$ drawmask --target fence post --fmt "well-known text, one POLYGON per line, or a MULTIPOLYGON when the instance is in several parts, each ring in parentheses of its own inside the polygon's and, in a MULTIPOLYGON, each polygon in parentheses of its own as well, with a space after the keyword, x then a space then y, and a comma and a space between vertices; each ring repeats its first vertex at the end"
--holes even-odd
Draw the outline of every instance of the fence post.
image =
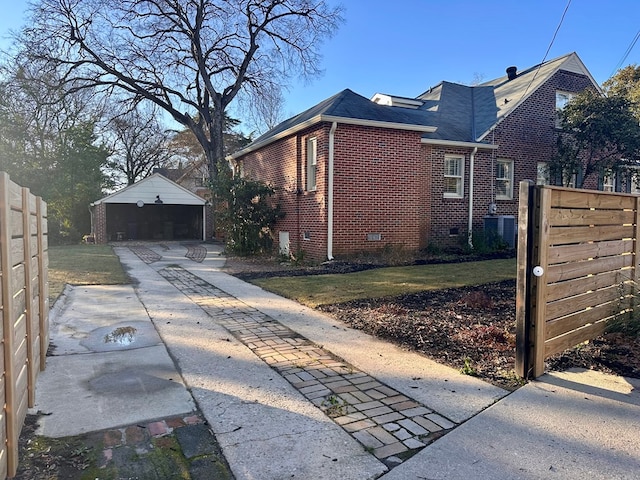
POLYGON ((6 436, 7 468, 9 476, 14 476, 17 470, 18 458, 18 449, 17 445, 19 433, 19 427, 17 423, 17 401, 14 359, 14 351, 15 347, 13 321, 13 300, 12 283, 10 279, 12 268, 11 247, 12 233, 10 227, 11 212, 10 191, 11 186, 9 175, 5 172, 0 172, 0 270, 2 274, 2 311, 4 374, 5 407, 4 414, 5 418, 6 436))
POLYGON ((549 216, 551 208, 551 189, 542 187, 535 199, 536 205, 535 230, 535 245, 532 258, 532 267, 541 266, 543 274, 530 277, 535 298, 532 297, 532 342, 532 359, 531 363, 533 370, 532 378, 536 378, 544 373, 546 330, 547 279, 548 257, 549 244, 548 239, 550 226, 549 216))
POLYGON ((531 303, 532 295, 529 275, 532 269, 532 260, 534 241, 535 186, 532 181, 522 181, 519 185, 518 234, 517 255, 517 278, 516 301, 516 361, 515 366, 516 374, 523 378, 528 378, 531 370, 531 344, 530 339, 531 321, 531 303))
POLYGON ((40 370, 44 372, 46 365, 46 356, 49 344, 49 301, 48 297, 49 293, 48 286, 48 243, 46 235, 47 231, 47 206, 40 196, 36 198, 37 238, 38 274, 39 312, 40 346, 40 370))

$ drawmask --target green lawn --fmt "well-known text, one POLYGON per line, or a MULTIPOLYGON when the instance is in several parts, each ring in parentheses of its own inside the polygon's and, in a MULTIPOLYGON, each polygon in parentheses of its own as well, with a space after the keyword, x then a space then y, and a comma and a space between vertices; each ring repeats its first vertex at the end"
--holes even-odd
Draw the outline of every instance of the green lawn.
POLYGON ((59 246, 49 247, 49 297, 51 306, 64 288, 65 284, 79 285, 124 284, 130 282, 120 263, 119 259, 113 252, 111 247, 106 245, 73 245, 71 246, 59 246))
POLYGON ((253 280, 253 282, 265 289, 312 307, 328 304, 333 304, 358 299, 393 296, 427 290, 434 290, 455 287, 478 285, 509 279, 516 279, 516 259, 501 259, 475 262, 380 268, 355 273, 345 274, 316 275, 300 277, 277 277, 253 280))

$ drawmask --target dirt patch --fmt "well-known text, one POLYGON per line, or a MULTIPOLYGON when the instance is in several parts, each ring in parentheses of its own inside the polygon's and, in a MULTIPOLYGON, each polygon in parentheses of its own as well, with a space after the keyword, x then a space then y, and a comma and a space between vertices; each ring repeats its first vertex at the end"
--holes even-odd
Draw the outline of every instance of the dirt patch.
MULTIPOLYGON (((348 325, 420 353, 439 362, 507 389, 515 389, 522 383, 515 373, 515 281, 504 281, 480 286, 421 292, 404 296, 354 301, 319 308, 348 325)), ((547 370, 562 370, 579 367, 632 377, 640 378, 640 336, 620 333, 609 333, 552 357, 546 361, 547 370)), ((331 273, 346 273, 385 265, 373 262, 365 263, 333 262, 313 267, 297 267, 280 263, 275 269, 262 259, 254 259, 248 262, 241 258, 231 258, 227 264, 227 272, 245 280, 275 276, 286 276, 331 273)))

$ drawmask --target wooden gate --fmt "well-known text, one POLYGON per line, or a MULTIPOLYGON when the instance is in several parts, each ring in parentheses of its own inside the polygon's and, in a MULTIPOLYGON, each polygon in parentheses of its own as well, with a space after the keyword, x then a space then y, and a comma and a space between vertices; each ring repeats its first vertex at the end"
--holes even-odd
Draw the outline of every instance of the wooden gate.
POLYGON ((49 340, 48 315, 49 311, 48 296, 48 255, 46 203, 10 180, 6 172, 0 172, 0 300, 2 343, 0 389, 0 398, 5 406, 0 412, 0 478, 16 475, 18 460, 18 440, 28 407, 34 406, 36 379, 39 372, 44 369, 49 340))
POLYGON ((534 186, 528 182, 521 182, 520 189, 516 314, 517 320, 517 333, 516 372, 524 378, 537 377, 544 373, 544 360, 550 356, 602 334, 610 320, 631 314, 638 281, 637 262, 639 250, 638 235, 640 200, 639 196, 544 186, 534 186))

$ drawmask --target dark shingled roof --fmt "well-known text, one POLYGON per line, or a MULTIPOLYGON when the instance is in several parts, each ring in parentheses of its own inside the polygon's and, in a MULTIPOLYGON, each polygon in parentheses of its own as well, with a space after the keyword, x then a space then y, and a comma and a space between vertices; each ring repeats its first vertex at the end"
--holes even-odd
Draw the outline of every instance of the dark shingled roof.
POLYGON ((412 109, 392 107, 377 104, 349 89, 346 89, 305 111, 283 122, 256 139, 253 143, 258 143, 321 115, 326 116, 401 124, 425 126, 431 125, 429 116, 412 109))
POLYGON ((456 142, 481 142, 495 125, 508 115, 557 71, 563 69, 589 76, 597 89, 597 85, 575 52, 519 72, 512 81, 505 76, 474 86, 468 86, 444 81, 412 100, 422 102, 415 108, 408 108, 406 102, 402 105, 402 97, 393 97, 401 102, 398 106, 381 105, 350 90, 346 89, 303 112, 285 121, 258 138, 234 156, 234 158, 267 144, 306 122, 339 120, 385 122, 391 127, 399 124, 408 127, 436 127, 436 131, 423 133, 423 138, 456 142))

